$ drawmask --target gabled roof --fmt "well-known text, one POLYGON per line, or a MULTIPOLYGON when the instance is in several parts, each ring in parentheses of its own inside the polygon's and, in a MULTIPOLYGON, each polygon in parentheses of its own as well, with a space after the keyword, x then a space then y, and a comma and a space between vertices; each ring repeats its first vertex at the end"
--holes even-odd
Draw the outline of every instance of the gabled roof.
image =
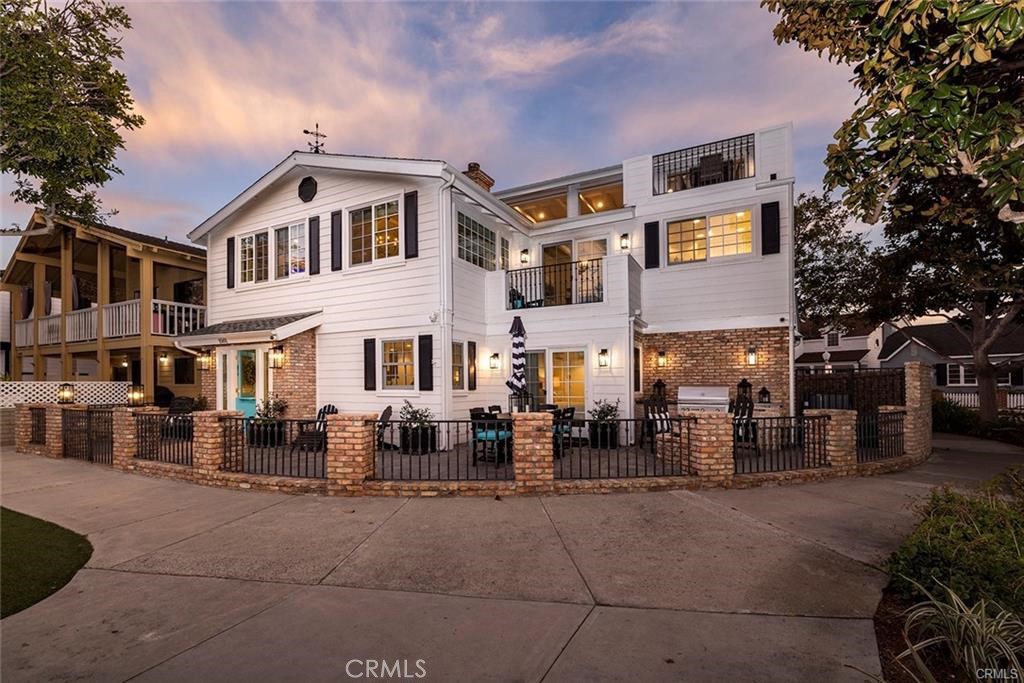
MULTIPOLYGON (((875 324, 865 321, 853 316, 848 316, 843 318, 836 327, 843 337, 858 337, 870 335, 877 327, 875 324)), ((822 331, 828 328, 820 326, 809 321, 803 320, 799 324, 799 330, 803 339, 819 339, 823 337, 822 331)))
POLYGON ((281 340, 321 325, 322 311, 307 312, 260 318, 252 318, 224 321, 193 330, 178 337, 178 343, 187 347, 213 346, 226 343, 255 342, 281 340))
MULTIPOLYGON (((913 342, 920 344, 942 356, 949 357, 961 357, 970 356, 972 352, 968 340, 949 322, 943 323, 910 326, 901 328, 888 337, 883 344, 879 356, 881 360, 888 360, 908 343, 913 342)), ((996 340, 990 350, 990 354, 997 355, 1024 354, 1024 325, 1011 325, 1010 331, 996 340)))
POLYGON ((317 153, 294 151, 219 210, 190 232, 187 236, 194 242, 198 242, 245 205, 278 180, 295 168, 302 168, 349 171, 378 174, 449 179, 464 195, 515 227, 526 228, 526 222, 512 209, 445 162, 440 160, 317 153))

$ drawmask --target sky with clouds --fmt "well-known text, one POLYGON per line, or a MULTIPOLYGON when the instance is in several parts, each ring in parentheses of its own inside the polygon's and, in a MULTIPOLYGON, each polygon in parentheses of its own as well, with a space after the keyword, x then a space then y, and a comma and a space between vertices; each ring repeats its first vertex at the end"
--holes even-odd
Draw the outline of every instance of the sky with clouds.
MULTIPOLYGON (((306 148, 302 130, 318 122, 327 136, 326 151, 445 159, 458 167, 477 160, 502 188, 617 162, 630 156, 678 148, 786 121, 794 122, 798 191, 820 188, 825 147, 855 101, 849 70, 789 45, 777 46, 771 34, 776 17, 752 2, 618 3, 231 3, 127 3, 133 28, 124 37, 124 69, 146 126, 128 134, 119 163, 124 172, 100 191, 106 208, 119 210, 111 224, 178 239, 292 151, 306 148)), ((3 178, 2 224, 24 224, 31 211, 10 201, 11 179, 3 178)), ((17 240, 0 237, 4 263, 17 240)))

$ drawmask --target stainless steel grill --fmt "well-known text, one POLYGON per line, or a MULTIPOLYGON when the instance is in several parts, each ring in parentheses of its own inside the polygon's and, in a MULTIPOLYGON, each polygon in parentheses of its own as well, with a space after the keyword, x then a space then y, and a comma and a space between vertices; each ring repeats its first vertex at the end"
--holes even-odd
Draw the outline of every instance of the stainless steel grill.
POLYGON ((726 412, 729 406, 729 386, 679 386, 677 396, 677 407, 678 411, 693 410, 702 410, 726 412))

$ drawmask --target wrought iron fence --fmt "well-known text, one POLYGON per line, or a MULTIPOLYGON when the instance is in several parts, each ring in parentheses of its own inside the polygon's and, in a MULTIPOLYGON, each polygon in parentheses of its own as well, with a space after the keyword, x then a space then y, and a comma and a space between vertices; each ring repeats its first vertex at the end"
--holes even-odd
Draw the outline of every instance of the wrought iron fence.
POLYGON ((644 419, 587 420, 560 420, 556 418, 553 426, 554 462, 554 475, 556 479, 588 479, 681 476, 693 473, 690 448, 690 436, 694 420, 690 418, 671 418, 660 424, 653 439, 644 440, 644 419))
POLYGON ((192 415, 180 415, 146 414, 135 414, 137 442, 137 458, 141 459, 189 466, 193 465, 193 447, 194 423, 192 415))
POLYGON ((34 444, 45 444, 46 440, 46 408, 41 408, 33 407, 29 408, 30 418, 30 436, 29 443, 34 444))
POLYGON ((507 297, 506 306, 507 310, 601 302, 604 298, 603 278, 604 274, 603 259, 598 258, 558 264, 547 265, 511 270, 506 273, 506 285, 507 297))
POLYGON ((754 134, 740 136, 655 155, 652 161, 654 196, 708 185, 754 177, 754 134))
POLYGON ((826 451, 826 426, 829 420, 828 416, 792 416, 784 417, 739 418, 733 421, 733 438, 734 470, 736 474, 762 473, 825 467, 829 466, 826 451))
POLYGON ((902 368, 879 369, 837 370, 833 372, 810 372, 803 370, 797 373, 795 380, 797 398, 796 405, 798 413, 802 413, 805 408, 846 409, 861 411, 873 411, 882 405, 905 405, 905 373, 902 368))
POLYGON ((105 464, 113 464, 113 412, 111 408, 91 406, 84 410, 62 410, 62 432, 63 454, 64 458, 72 458, 105 464))
POLYGON ((397 421, 375 422, 373 478, 381 480, 417 481, 422 480, 447 481, 514 480, 512 459, 513 439, 513 423, 511 419, 489 418, 462 420, 437 420, 419 423, 397 421))
POLYGON ((325 464, 327 438, 323 423, 318 424, 316 420, 275 419, 271 420, 237 417, 229 417, 222 420, 224 440, 224 456, 222 469, 226 471, 263 475, 308 478, 326 478, 325 464))
POLYGON ((858 462, 869 462, 899 457, 904 454, 904 424, 905 412, 870 412, 858 413, 856 425, 856 436, 857 458, 858 462))

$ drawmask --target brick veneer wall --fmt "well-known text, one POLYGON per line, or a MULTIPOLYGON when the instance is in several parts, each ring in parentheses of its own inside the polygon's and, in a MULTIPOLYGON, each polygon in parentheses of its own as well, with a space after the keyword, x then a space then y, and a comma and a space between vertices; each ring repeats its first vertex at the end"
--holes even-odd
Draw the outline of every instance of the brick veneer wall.
POLYGON ((282 342, 284 353, 284 362, 281 368, 271 370, 273 378, 273 393, 288 402, 288 406, 285 417, 292 419, 311 418, 315 417, 318 409, 316 402, 316 335, 314 330, 309 330, 288 338, 282 342))
POLYGON ((205 370, 199 369, 195 370, 199 373, 200 395, 205 398, 207 402, 207 408, 211 410, 220 409, 216 402, 217 368, 217 364, 219 361, 219 355, 215 353, 211 356, 209 363, 209 368, 205 370))
POLYGON ((751 383, 755 394, 764 385, 771 391, 772 402, 781 404, 788 412, 789 376, 789 332, 787 327, 756 328, 644 334, 636 334, 636 341, 643 344, 643 394, 649 394, 655 381, 661 378, 666 384, 666 397, 675 398, 679 385, 726 385, 730 387, 730 396, 735 398, 736 384, 746 377, 751 383), (758 350, 757 365, 747 365, 747 348, 753 344, 758 350), (659 350, 666 352, 666 365, 660 368, 657 364, 659 350))

